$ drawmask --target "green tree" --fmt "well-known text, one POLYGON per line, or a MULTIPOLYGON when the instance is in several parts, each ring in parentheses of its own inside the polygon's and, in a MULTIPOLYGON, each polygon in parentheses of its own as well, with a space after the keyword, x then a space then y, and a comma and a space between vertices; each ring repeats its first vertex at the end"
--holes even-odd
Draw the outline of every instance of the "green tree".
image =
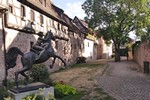
POLYGON ((87 0, 83 3, 82 8, 85 12, 87 16, 85 18, 86 22, 89 23, 89 26, 98 31, 98 35, 103 37, 106 41, 108 41, 112 40, 114 44, 115 48, 115 61, 120 61, 120 46, 124 45, 129 39, 129 33, 134 31, 135 32, 140 36, 145 36, 150 30, 148 26, 149 22, 150 24, 150 19, 149 15, 150 11, 150 5, 149 7, 150 1, 150 0, 87 0))

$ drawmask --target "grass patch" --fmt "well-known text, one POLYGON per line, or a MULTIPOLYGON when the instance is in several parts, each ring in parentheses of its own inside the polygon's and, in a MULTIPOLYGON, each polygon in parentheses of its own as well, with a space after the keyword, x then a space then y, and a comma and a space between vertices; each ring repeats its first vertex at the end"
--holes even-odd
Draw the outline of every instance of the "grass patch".
POLYGON ((62 72, 75 68, 96 68, 100 67, 103 68, 105 64, 101 63, 96 63, 92 62, 94 63, 91 62, 90 63, 86 63, 76 64, 72 65, 67 68, 62 68, 58 70, 51 73, 52 74, 62 72))
POLYGON ((70 69, 71 68, 60 68, 60 69, 50 73, 50 75, 57 73, 66 71, 70 69))
POLYGON ((82 68, 86 67, 89 68, 102 67, 104 66, 104 64, 100 64, 92 63, 84 63, 80 64, 76 64, 71 66, 71 67, 76 68, 81 67, 82 68))
POLYGON ((62 100, 81 100, 81 98, 82 98, 84 94, 81 92, 80 93, 73 95, 66 96, 61 99, 62 100))

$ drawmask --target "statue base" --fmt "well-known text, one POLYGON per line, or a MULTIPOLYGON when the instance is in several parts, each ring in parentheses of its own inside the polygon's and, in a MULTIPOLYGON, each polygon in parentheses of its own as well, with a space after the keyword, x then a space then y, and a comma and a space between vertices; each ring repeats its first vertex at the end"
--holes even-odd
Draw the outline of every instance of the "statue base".
POLYGON ((8 90, 11 95, 12 96, 14 100, 22 100, 22 98, 28 95, 33 94, 38 94, 39 92, 43 94, 42 95, 46 97, 46 95, 47 97, 49 93, 51 96, 54 96, 54 88, 47 85, 43 83, 37 82, 38 83, 34 83, 26 85, 19 86, 19 88, 13 88, 9 90, 8 90), (38 90, 41 89, 43 90, 38 90))

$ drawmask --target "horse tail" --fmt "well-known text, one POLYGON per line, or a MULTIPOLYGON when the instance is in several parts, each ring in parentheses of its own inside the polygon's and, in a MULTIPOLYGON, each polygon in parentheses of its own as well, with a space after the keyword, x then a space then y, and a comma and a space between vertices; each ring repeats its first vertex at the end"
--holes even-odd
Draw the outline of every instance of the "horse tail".
POLYGON ((19 55, 23 56, 24 54, 19 48, 15 47, 11 47, 6 54, 6 64, 7 70, 16 66, 17 55, 18 56, 19 55))

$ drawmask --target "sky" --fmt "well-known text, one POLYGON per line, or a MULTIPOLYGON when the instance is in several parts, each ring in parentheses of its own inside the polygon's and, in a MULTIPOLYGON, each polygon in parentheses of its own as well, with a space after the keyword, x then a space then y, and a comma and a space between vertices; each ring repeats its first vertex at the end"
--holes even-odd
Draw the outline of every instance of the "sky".
POLYGON ((72 19, 76 16, 81 19, 82 19, 86 16, 84 12, 81 7, 81 6, 84 2, 86 0, 52 0, 53 3, 58 7, 64 10, 65 14, 67 14, 71 19, 72 17, 72 19))

